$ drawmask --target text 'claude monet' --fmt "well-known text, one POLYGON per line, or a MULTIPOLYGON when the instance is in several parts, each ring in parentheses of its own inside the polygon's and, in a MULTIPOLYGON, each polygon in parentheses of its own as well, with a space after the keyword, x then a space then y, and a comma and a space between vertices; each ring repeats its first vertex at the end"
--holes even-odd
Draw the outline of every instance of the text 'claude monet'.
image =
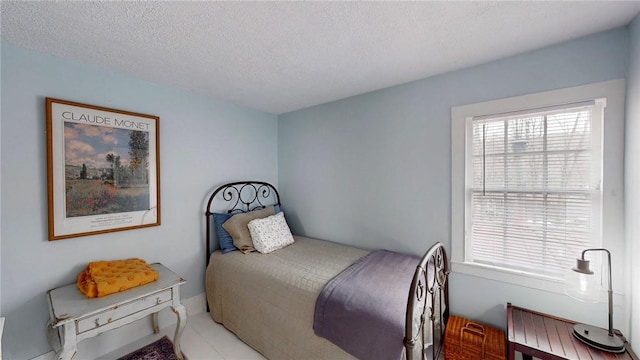
POLYGON ((113 126, 132 129, 141 130, 149 130, 149 123, 143 122, 137 122, 125 119, 120 119, 104 116, 84 114, 78 114, 68 111, 62 112, 62 117, 66 120, 70 120, 78 122, 85 122, 90 124, 108 126, 113 126))

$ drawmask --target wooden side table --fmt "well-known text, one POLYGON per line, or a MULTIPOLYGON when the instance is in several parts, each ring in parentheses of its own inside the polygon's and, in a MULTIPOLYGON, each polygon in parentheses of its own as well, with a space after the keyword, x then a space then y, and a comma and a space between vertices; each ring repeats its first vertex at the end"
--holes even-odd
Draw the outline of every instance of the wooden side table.
POLYGON ((568 359, 626 359, 639 360, 620 331, 615 330, 616 334, 624 341, 626 350, 623 354, 615 354, 599 350, 585 344, 573 336, 573 326, 577 322, 518 307, 507 303, 508 359, 513 360, 515 356, 515 351, 522 352, 524 360, 531 360, 532 355, 543 360, 568 359))
POLYGON ((157 312, 167 307, 171 307, 177 316, 177 323, 173 343, 176 355, 179 359, 183 359, 182 353, 180 349, 180 338, 186 324, 187 317, 186 310, 180 302, 179 286, 187 282, 160 263, 150 264, 159 274, 159 279, 151 283, 121 292, 98 298, 89 299, 78 290, 76 283, 53 289, 48 291, 50 319, 47 326, 48 330, 49 340, 59 360, 71 359, 77 351, 77 343, 84 339, 96 336, 102 333, 122 326, 152 314, 153 327, 155 332, 159 332, 157 312))

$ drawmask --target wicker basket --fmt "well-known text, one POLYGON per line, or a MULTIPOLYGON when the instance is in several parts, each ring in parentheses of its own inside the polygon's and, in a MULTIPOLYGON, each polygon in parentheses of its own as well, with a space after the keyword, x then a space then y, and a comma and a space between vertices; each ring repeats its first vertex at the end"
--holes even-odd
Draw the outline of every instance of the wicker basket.
POLYGON ((504 331, 460 317, 451 315, 448 320, 445 332, 444 347, 445 360, 506 360, 506 348, 505 335, 504 331))

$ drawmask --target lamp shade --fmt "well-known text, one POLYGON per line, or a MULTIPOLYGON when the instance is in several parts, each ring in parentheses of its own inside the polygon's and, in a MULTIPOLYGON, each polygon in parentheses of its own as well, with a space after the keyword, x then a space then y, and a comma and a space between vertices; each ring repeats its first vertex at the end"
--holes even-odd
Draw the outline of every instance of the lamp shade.
POLYGON ((578 264, 576 268, 572 269, 568 269, 565 273, 565 293, 575 299, 585 302, 594 303, 598 302, 600 298, 601 286, 599 279, 601 278, 596 275, 590 274, 587 272, 582 272, 576 271, 582 265, 578 264))

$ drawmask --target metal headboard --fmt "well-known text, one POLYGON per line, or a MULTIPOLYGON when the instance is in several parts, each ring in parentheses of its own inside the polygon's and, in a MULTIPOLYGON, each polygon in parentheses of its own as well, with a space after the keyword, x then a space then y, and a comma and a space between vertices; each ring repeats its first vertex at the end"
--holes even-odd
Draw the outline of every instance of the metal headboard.
POLYGON ((271 205, 280 205, 280 197, 276 188, 272 185, 266 182, 256 181, 240 181, 225 184, 217 188, 210 197, 208 201, 205 213, 206 221, 206 265, 208 265, 211 252, 211 225, 213 213, 212 208, 215 199, 215 206, 223 205, 218 212, 235 213, 252 211, 258 209, 271 205))
POLYGON ((407 360, 420 359, 437 359, 441 356, 444 343, 444 334, 447 321, 449 316, 448 281, 449 271, 447 257, 444 246, 438 242, 431 247, 425 254, 416 268, 409 293, 407 305, 404 342, 406 350, 407 360), (414 352, 416 348, 420 350, 420 356, 416 357, 414 352))

